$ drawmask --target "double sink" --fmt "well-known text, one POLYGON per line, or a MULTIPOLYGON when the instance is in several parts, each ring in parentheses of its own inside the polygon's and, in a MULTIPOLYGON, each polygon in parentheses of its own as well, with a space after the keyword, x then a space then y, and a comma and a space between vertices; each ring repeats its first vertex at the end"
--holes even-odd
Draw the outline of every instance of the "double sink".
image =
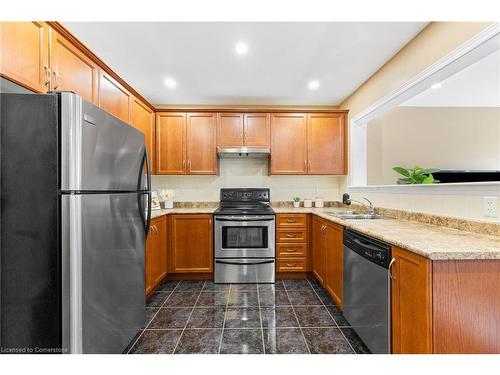
POLYGON ((384 219, 387 218, 383 216, 378 214, 372 213, 360 213, 353 211, 345 211, 339 212, 331 211, 329 212, 325 212, 326 214, 339 218, 348 220, 353 219, 357 220, 378 219, 384 219))

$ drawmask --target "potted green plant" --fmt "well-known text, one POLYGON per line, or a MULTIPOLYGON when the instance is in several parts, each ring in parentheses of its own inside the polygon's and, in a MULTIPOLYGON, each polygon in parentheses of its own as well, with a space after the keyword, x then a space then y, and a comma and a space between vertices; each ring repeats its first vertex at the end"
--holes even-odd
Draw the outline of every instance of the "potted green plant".
POLYGON ((436 168, 423 168, 416 165, 413 169, 409 169, 402 167, 397 166, 392 168, 395 172, 405 176, 397 179, 397 184, 403 184, 407 185, 410 184, 434 184, 440 182, 437 180, 435 180, 432 174, 441 171, 436 168))
POLYGON ((295 197, 291 200, 293 200, 293 207, 298 208, 300 207, 300 197, 295 197))

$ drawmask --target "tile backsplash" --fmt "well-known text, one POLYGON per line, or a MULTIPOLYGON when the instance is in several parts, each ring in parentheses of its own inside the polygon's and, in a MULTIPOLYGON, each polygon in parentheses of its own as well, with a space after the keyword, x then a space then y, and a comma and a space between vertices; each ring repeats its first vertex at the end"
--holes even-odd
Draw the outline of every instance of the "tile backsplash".
POLYGON ((181 176, 152 176, 152 190, 165 189, 171 189, 175 191, 174 201, 180 202, 193 201, 219 201, 220 188, 241 187, 262 187, 271 188, 271 201, 287 201, 296 196, 303 198, 321 197, 326 200, 338 200, 340 196, 340 184, 343 177, 331 176, 305 176, 268 175, 268 159, 240 159, 219 159, 219 176, 199 176, 193 175, 181 176))

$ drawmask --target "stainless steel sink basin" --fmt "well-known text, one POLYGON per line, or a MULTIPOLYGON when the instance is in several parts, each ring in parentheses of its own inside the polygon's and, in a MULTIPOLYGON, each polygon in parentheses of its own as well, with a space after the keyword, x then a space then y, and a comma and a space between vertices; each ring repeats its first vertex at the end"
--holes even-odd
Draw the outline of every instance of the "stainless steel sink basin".
POLYGON ((375 219, 380 219, 385 218, 381 215, 377 214, 369 214, 350 212, 326 212, 326 214, 343 219, 356 219, 360 220, 375 219))

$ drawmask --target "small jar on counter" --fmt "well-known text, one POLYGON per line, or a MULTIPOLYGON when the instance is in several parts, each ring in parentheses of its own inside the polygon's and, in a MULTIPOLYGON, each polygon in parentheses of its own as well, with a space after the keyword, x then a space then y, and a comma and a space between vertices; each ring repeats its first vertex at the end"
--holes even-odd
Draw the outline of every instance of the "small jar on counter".
POLYGON ((316 197, 314 203, 315 207, 319 208, 323 208, 324 206, 324 199, 319 197, 316 197))
POLYGON ((304 208, 311 208, 312 206, 312 201, 313 203, 312 199, 306 198, 305 198, 303 202, 304 202, 304 208))

